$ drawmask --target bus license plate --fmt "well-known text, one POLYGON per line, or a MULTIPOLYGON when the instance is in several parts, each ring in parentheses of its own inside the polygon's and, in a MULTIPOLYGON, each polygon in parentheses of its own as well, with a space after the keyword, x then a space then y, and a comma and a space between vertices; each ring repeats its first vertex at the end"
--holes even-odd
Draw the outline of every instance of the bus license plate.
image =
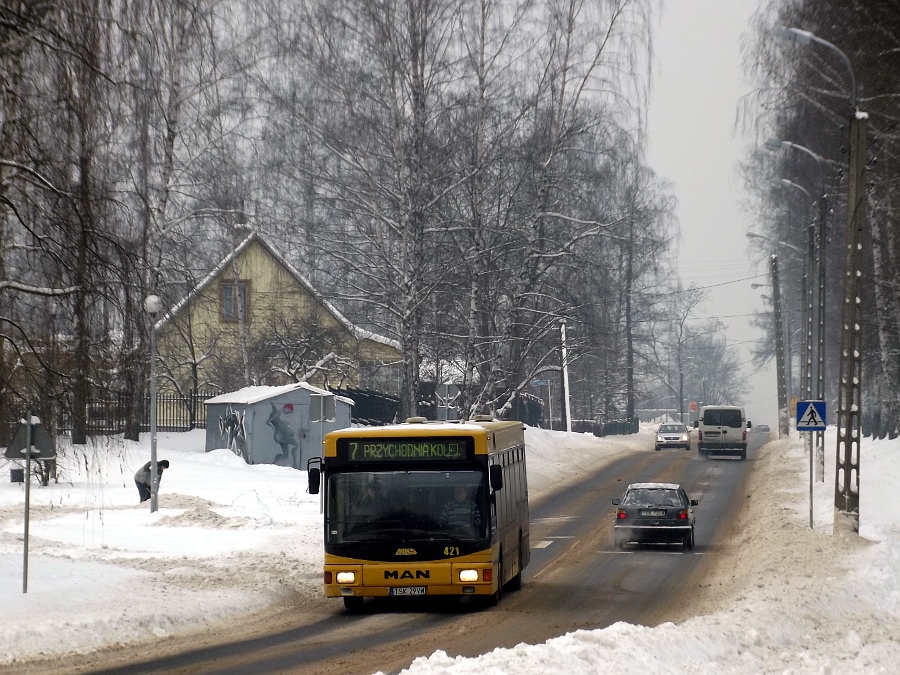
POLYGON ((390 590, 390 595, 395 596, 424 596, 426 593, 426 587, 392 587, 390 590))

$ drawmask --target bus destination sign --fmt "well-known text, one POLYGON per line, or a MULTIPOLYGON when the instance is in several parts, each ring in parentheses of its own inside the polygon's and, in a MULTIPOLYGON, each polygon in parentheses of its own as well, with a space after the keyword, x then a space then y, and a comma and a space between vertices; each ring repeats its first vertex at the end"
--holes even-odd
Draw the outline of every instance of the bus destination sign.
POLYGON ((473 446, 473 439, 469 437, 404 437, 402 438, 342 438, 337 440, 337 455, 340 460, 352 462, 395 462, 464 461, 471 458, 470 450, 473 446))

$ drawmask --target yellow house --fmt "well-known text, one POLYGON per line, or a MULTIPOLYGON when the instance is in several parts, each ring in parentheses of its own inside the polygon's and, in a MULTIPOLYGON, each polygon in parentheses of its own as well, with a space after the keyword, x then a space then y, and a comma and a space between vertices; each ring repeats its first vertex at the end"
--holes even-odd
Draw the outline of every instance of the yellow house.
POLYGON ((183 394, 205 390, 231 391, 250 385, 281 385, 303 381, 326 388, 357 387, 393 394, 398 388, 397 364, 402 360, 399 342, 355 326, 313 288, 310 282, 258 233, 252 232, 189 293, 168 311, 156 324, 160 387, 183 394))

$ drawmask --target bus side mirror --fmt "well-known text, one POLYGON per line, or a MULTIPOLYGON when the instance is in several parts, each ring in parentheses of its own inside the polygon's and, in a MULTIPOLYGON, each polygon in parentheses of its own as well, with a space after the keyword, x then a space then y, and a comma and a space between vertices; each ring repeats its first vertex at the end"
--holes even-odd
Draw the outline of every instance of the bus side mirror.
POLYGON ((503 487, 503 481, 502 466, 497 464, 490 466, 490 480, 491 488, 495 491, 501 490, 503 487))
POLYGON ((318 494, 320 490, 322 457, 310 457, 307 463, 308 483, 308 490, 309 494, 318 494))
POLYGON ((308 468, 308 484, 309 482, 308 490, 309 494, 318 494, 320 489, 320 475, 321 473, 319 468, 308 468))

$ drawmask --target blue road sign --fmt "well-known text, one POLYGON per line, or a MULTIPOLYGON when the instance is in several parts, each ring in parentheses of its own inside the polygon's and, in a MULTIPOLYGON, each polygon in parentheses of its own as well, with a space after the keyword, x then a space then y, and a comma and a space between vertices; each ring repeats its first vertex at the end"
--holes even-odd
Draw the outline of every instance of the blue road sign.
POLYGON ((824 431, 826 428, 826 405, 825 401, 812 400, 810 401, 798 401, 796 409, 797 418, 796 421, 796 427, 797 431, 824 431))

